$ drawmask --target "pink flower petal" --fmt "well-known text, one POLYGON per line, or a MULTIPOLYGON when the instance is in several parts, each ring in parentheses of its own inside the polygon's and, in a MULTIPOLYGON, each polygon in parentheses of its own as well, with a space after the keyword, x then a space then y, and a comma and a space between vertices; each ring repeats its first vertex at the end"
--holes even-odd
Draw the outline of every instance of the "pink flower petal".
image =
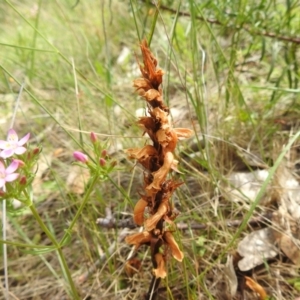
POLYGON ((0 179, 0 188, 3 188, 5 185, 5 180, 1 178, 0 179))
POLYGON ((83 153, 79 151, 76 151, 73 153, 73 157, 78 161, 79 161, 83 163, 87 163, 88 159, 87 155, 86 155, 83 153))
POLYGON ((17 169, 19 165, 18 161, 14 160, 13 161, 6 169, 5 173, 8 175, 8 174, 12 174, 16 169, 17 171, 17 169))
POLYGON ((0 161, 0 174, 4 174, 5 172, 5 167, 2 161, 0 161))
POLYGON ((0 141, 0 149, 6 149, 9 144, 7 141, 1 140, 0 141))
POLYGON ((5 177, 5 181, 7 182, 11 182, 15 180, 19 177, 19 174, 17 173, 14 173, 10 174, 5 177))
POLYGON ((17 162, 19 167, 21 167, 25 166, 25 164, 22 160, 16 159, 13 160, 17 162))
POLYGON ((11 141, 16 142, 18 141, 18 136, 15 130, 14 129, 10 129, 8 132, 7 141, 11 141))
POLYGON ((6 149, 4 150, 0 153, 0 157, 5 158, 3 159, 10 157, 14 154, 14 149, 8 148, 10 149, 6 149))
POLYGON ((19 140, 17 144, 19 145, 17 146, 21 146, 24 145, 28 141, 30 137, 30 133, 28 133, 28 134, 23 137, 23 138, 19 140))
POLYGON ((14 151, 15 154, 20 155, 26 152, 26 148, 24 147, 17 147, 14 151))

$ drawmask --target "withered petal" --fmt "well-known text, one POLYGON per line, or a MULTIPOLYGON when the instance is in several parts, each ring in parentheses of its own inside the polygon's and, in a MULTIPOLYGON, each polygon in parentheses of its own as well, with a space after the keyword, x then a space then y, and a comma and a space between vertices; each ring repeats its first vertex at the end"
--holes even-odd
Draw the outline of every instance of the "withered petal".
POLYGON ((177 133, 173 130, 172 129, 169 135, 170 140, 168 145, 165 150, 166 152, 168 151, 173 152, 175 150, 177 143, 178 138, 177 133))
POLYGON ((132 148, 125 150, 125 151, 131 159, 137 159, 138 162, 144 167, 149 170, 153 170, 152 171, 155 169, 151 169, 152 164, 153 166, 153 161, 155 161, 154 157, 156 156, 157 158, 156 160, 158 160, 158 154, 157 150, 152 146, 150 145, 146 145, 145 147, 141 148, 132 148))
POLYGON ((144 78, 138 78, 133 81, 133 86, 138 90, 142 89, 143 90, 147 91, 147 90, 151 89, 151 85, 149 81, 150 80, 148 80, 144 78))
POLYGON ((135 223, 136 224, 140 226, 143 225, 144 219, 144 213, 146 206, 147 208, 148 202, 142 198, 140 199, 139 199, 134 208, 133 218, 135 223))
POLYGON ((194 131, 190 129, 184 128, 174 128, 173 130, 175 131, 179 139, 180 138, 188 138, 192 136, 193 134, 194 136, 194 131))
POLYGON ((172 165, 174 159, 174 155, 170 152, 167 152, 165 155, 164 159, 164 163, 162 167, 157 171, 152 173, 153 177, 153 181, 150 185, 145 188, 149 190, 151 189, 154 188, 157 190, 161 190, 160 186, 161 184, 165 179, 169 172, 172 165))
POLYGON ((152 129, 152 131, 155 127, 155 120, 152 119, 154 118, 148 117, 140 117, 139 121, 138 122, 137 121, 138 125, 144 126, 147 129, 152 129))
POLYGON ((157 253, 156 255, 155 253, 155 260, 157 264, 157 268, 152 270, 156 278, 165 278, 167 274, 165 268, 165 261, 164 257, 161 253, 157 253))
POLYGON ((144 97, 145 97, 147 101, 151 101, 155 99, 155 100, 160 101, 162 101, 158 99, 160 98, 161 99, 160 95, 161 97, 161 95, 159 91, 154 89, 150 89, 145 93, 144 97))
POLYGON ((178 245, 174 238, 173 234, 169 231, 166 231, 164 234, 164 239, 169 246, 173 257, 177 260, 181 262, 183 260, 184 256, 183 252, 180 250, 178 245))
POLYGON ((178 138, 176 132, 168 126, 169 127, 163 126, 162 127, 162 128, 157 131, 156 134, 157 139, 164 149, 164 153, 171 152, 172 152, 175 150, 177 143, 178 138))
POLYGON ((162 129, 160 129, 156 132, 156 136, 159 143, 164 147, 167 145, 168 145, 168 137, 166 133, 166 130, 162 129))
POLYGON ((144 222, 144 226, 147 231, 149 231, 153 230, 160 219, 168 212, 169 208, 169 204, 168 202, 165 202, 161 203, 156 213, 150 217, 144 222))
POLYGON ((151 115, 156 119, 163 125, 163 124, 167 124, 169 123, 168 114, 160 108, 158 107, 157 107, 152 110, 151 115))
POLYGON ((130 148, 125 150, 125 154, 126 152, 130 158, 135 158, 133 159, 141 160, 145 159, 150 156, 153 156, 158 155, 157 150, 151 145, 147 145, 142 148, 130 148))
POLYGON ((151 233, 146 231, 142 232, 141 232, 130 235, 125 238, 126 243, 128 244, 137 246, 137 247, 143 244, 145 244, 151 241, 151 233))
POLYGON ((145 78, 149 79, 149 80, 154 88, 157 89, 162 82, 163 71, 160 69, 156 69, 157 65, 157 61, 149 49, 146 41, 144 40, 141 45, 141 49, 143 57, 144 67, 140 66, 140 69, 142 73, 145 78))

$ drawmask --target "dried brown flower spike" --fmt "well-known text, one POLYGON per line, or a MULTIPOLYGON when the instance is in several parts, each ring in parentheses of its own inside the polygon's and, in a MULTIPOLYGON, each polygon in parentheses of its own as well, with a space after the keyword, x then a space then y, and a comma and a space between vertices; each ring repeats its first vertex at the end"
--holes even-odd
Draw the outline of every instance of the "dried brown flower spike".
MULTIPOLYGON (((153 274, 155 278, 164 278, 167 274, 165 267, 169 251, 177 261, 182 261, 184 255, 179 248, 171 231, 166 228, 165 221, 172 222, 176 215, 171 204, 170 199, 175 189, 181 184, 171 179, 167 179, 168 175, 172 170, 177 171, 177 167, 178 161, 174 159, 174 152, 178 138, 188 138, 193 134, 192 130, 183 128, 173 128, 169 116, 169 108, 164 104, 161 85, 162 81, 163 71, 157 67, 157 60, 150 51, 145 40, 141 43, 141 49, 143 57, 143 65, 139 64, 140 69, 143 77, 134 80, 134 86, 139 94, 144 98, 147 104, 149 116, 140 118, 138 123, 149 136, 152 141, 152 145, 147 145, 139 149, 135 148, 126 150, 129 157, 135 159, 145 168, 144 183, 144 187, 145 193, 137 203, 134 209, 134 222, 138 225, 144 225, 144 232, 131 235, 126 238, 126 242, 133 245, 137 248, 143 244, 150 246, 153 266, 153 274), (144 217, 146 207, 149 214, 147 218, 144 217)), ((152 292, 158 289, 159 280, 153 280, 150 288, 152 296, 148 295, 146 299, 154 299, 152 292)))

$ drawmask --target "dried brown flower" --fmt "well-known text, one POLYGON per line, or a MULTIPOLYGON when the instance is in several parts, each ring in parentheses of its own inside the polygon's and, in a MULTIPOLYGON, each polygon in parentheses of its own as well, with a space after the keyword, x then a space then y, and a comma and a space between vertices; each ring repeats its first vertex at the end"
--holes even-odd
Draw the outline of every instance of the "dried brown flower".
POLYGON ((184 254, 180 250, 177 243, 174 238, 173 234, 169 231, 166 231, 164 234, 164 239, 170 248, 172 255, 175 259, 181 262, 183 260, 184 256, 184 254))
POLYGON ((153 177, 153 182, 147 187, 145 188, 148 190, 154 189, 158 191, 161 189, 161 185, 166 178, 172 166, 174 159, 174 155, 170 152, 169 152, 165 155, 164 160, 164 162, 161 168, 157 171, 152 173, 153 177))
POLYGON ((144 232, 132 234, 132 235, 126 237, 125 242, 126 240, 126 243, 134 245, 138 248, 140 245, 148 243, 152 240, 151 239, 152 236, 150 232, 144 231, 144 232))
POLYGON ((150 217, 145 221, 144 226, 147 231, 150 231, 154 229, 159 220, 161 220, 167 213, 169 209, 169 204, 166 202, 162 203, 161 203, 155 214, 150 217))
POLYGON ((136 225, 142 226, 144 222, 144 213, 145 209, 148 205, 148 202, 142 198, 141 198, 136 204, 134 208, 134 221, 136 225))
POLYGON ((143 59, 143 65, 139 64, 140 69, 143 77, 134 80, 134 86, 139 95, 146 101, 149 116, 141 117, 137 122, 149 136, 152 142, 152 145, 147 145, 142 148, 133 148, 125 150, 129 158, 135 159, 145 168, 144 179, 144 184, 145 194, 141 196, 134 209, 134 222, 138 225, 144 225, 145 231, 141 233, 137 233, 127 237, 126 242, 133 245, 137 248, 144 244, 150 246, 151 256, 154 269, 153 273, 156 278, 165 278, 167 274, 165 270, 167 255, 159 249, 165 246, 165 250, 170 249, 173 257, 179 261, 183 260, 184 254, 179 248, 171 231, 166 228, 166 224, 170 224, 175 227, 173 223, 178 213, 174 211, 170 199, 175 189, 182 184, 167 178, 171 171, 178 171, 177 167, 178 161, 174 159, 174 151, 177 145, 178 139, 191 137, 192 130, 184 128, 173 128, 169 114, 169 108, 163 103, 163 95, 161 85, 162 81, 163 71, 157 67, 157 61, 149 49, 146 41, 142 41, 141 48, 143 59), (147 214, 144 213, 147 208, 147 214))
POLYGON ((160 253, 156 253, 158 254, 155 254, 155 259, 157 266, 154 270, 153 268, 153 272, 156 278, 165 278, 167 274, 165 268, 165 260, 164 256, 160 253))

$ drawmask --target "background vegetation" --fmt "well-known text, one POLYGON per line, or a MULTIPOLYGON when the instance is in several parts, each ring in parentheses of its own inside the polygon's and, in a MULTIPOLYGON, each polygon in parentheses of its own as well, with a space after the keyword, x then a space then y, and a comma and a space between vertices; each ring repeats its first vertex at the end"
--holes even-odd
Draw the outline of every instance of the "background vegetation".
MULTIPOLYGON (((180 212, 176 222, 187 226, 188 230, 179 230, 176 234, 186 258, 182 264, 170 260, 168 278, 162 284, 161 299, 231 299, 223 268, 228 253, 234 254, 239 240, 247 231, 246 222, 228 227, 228 221, 243 221, 246 217, 263 216, 266 207, 233 200, 227 188, 228 176, 236 172, 273 167, 276 160, 291 136, 299 130, 299 88, 300 0, 224 1, 162 0, 159 9, 153 1, 77 1, 73 0, 39 1, 0 1, 0 122, 1 139, 5 138, 14 111, 15 103, 21 84, 25 84, 14 127, 21 137, 31 131, 31 146, 43 147, 33 189, 35 204, 45 223, 59 241, 80 205, 84 192, 82 182, 87 175, 73 168, 72 151, 87 149, 91 130, 107 145, 110 156, 118 163, 110 180, 97 185, 74 228, 69 243, 62 249, 81 299, 140 299, 147 290, 151 277, 151 263, 146 248, 138 253, 143 269, 132 277, 128 277, 124 271, 124 265, 131 249, 120 237, 121 229, 106 229, 96 224, 96 219, 107 217, 107 209, 111 209, 119 221, 129 218, 142 186, 142 169, 127 159, 122 150, 146 144, 146 139, 136 124, 138 110, 144 109, 145 103, 133 92, 132 81, 140 76, 136 57, 140 58, 139 42, 143 38, 151 39, 151 48, 164 72, 164 99, 171 108, 174 126, 194 129, 195 135, 191 140, 182 142, 178 154, 182 174, 176 176, 185 183, 174 197, 174 204, 180 212), (201 224, 202 229, 192 230, 192 224, 201 224)), ((20 244, 51 245, 49 241, 27 209, 18 209, 8 215, 8 258, 11 299, 74 299, 57 255, 53 251, 45 253, 36 249, 21 247, 20 244)), ((271 299, 293 299, 300 293, 297 289, 297 266, 280 256, 270 265, 266 262, 261 268, 247 272, 262 285, 271 299)), ((289 163, 295 172, 299 171, 299 140, 289 150, 289 163)), ((255 299, 256 295, 246 288, 239 287, 237 299, 255 299)))

